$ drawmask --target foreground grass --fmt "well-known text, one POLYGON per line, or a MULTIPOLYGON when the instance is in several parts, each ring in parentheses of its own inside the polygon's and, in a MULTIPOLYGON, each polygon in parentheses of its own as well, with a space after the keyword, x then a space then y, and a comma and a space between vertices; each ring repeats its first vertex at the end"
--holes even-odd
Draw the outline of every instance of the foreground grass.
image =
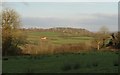
MULTIPOLYGON (((117 54, 113 52, 89 52, 85 53, 76 53, 78 54, 70 53, 61 54, 49 55, 45 55, 29 56, 12 56, 6 57, 9 59, 7 60, 3 60, 3 73, 118 73, 118 54, 117 54)), ((6 58, 5 56, 4 58, 6 58)))

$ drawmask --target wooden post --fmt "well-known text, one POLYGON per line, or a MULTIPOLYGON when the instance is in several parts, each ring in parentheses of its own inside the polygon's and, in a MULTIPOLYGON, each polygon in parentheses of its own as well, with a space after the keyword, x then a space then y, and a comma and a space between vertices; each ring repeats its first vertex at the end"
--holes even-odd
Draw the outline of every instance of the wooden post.
POLYGON ((100 41, 98 41, 97 46, 98 51, 100 48, 100 41))

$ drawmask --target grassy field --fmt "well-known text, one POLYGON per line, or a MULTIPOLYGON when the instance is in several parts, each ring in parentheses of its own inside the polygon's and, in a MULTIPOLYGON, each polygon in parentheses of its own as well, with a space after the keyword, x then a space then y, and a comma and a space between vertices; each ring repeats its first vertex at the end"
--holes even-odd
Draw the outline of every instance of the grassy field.
POLYGON ((8 60, 3 60, 3 73, 118 73, 118 54, 117 54, 113 52, 88 52, 86 53, 81 53, 73 54, 75 53, 67 54, 62 54, 50 55, 46 55, 30 56, 14 56, 16 57, 12 56, 4 57, 5 58, 3 59, 8 58, 8 60))
POLYGON ((41 54, 50 53, 54 54, 53 53, 61 52, 65 51, 64 52, 68 51, 66 52, 70 51, 68 52, 73 52, 73 50, 77 52, 81 50, 85 50, 90 49, 92 41, 94 40, 94 37, 83 36, 77 35, 79 36, 72 35, 74 34, 67 35, 67 33, 59 32, 50 32, 46 31, 42 32, 34 31, 27 31, 27 37, 28 43, 25 47, 21 47, 23 48, 23 52, 25 53, 38 54, 38 53, 41 54), (45 40, 41 40, 40 38, 42 37, 47 37, 47 39, 45 40))
MULTIPOLYGON (((92 51, 87 51, 83 52, 71 53, 64 52, 64 53, 48 54, 44 55, 44 54, 39 55, 15 56, 11 56, 3 57, 3 62, 2 60, 3 66, 3 70, 2 68, 3 73, 118 73, 118 54, 114 52, 107 51, 103 52, 102 51, 90 50, 92 51)), ((79 44, 80 43, 87 43, 87 45, 94 39, 93 37, 79 36, 65 35, 63 37, 63 33, 53 32, 40 32, 28 31, 27 34, 28 38, 26 39, 33 44, 31 44, 28 45, 27 50, 35 52, 34 50, 36 50, 40 51, 44 53, 45 50, 49 53, 50 49, 52 46, 51 44, 54 44, 53 46, 54 49, 55 45, 63 45, 60 47, 56 49, 62 50, 60 49, 64 50, 68 49, 69 50, 71 48, 75 48, 70 50, 78 49, 76 50, 82 49, 86 49, 80 47, 88 47, 84 45, 86 44, 79 44), (41 42, 40 38, 45 36, 46 38, 47 36, 47 42, 43 42, 39 44, 37 43, 41 42), (71 45, 65 45, 67 44, 73 44, 71 45), (78 44, 76 44, 77 42, 78 44), (48 46, 49 45, 51 46, 48 46)))
POLYGON ((47 40, 52 43, 55 44, 62 44, 75 43, 85 42, 89 42, 95 38, 91 37, 79 36, 71 36, 73 35, 67 36, 63 36, 63 33, 55 32, 40 32, 34 31, 36 32, 30 31, 28 33, 27 31, 28 39, 28 40, 32 42, 33 43, 39 43, 40 42, 40 38, 43 37, 47 37, 47 40))

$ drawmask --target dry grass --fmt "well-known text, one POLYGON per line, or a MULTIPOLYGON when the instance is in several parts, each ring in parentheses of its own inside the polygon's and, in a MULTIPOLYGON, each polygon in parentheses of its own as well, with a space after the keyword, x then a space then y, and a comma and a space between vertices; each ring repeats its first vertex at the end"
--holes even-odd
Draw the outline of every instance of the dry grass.
POLYGON ((66 53, 69 52, 76 53, 82 51, 84 51, 91 50, 91 46, 89 44, 85 43, 79 43, 77 44, 65 44, 58 47, 54 50, 56 54, 57 53, 61 53, 60 52, 66 53))
POLYGON ((91 48, 91 43, 82 43, 74 44, 70 44, 56 45, 51 43, 47 41, 43 41, 41 42, 37 45, 31 44, 27 44, 23 47, 22 51, 23 49, 23 53, 28 54, 47 54, 62 53, 77 53, 81 51, 86 51, 91 50, 92 46, 91 48))
POLYGON ((52 54, 54 49, 54 45, 48 42, 44 41, 42 43, 41 41, 38 45, 30 44, 26 44, 23 48, 23 53, 32 54, 52 54))

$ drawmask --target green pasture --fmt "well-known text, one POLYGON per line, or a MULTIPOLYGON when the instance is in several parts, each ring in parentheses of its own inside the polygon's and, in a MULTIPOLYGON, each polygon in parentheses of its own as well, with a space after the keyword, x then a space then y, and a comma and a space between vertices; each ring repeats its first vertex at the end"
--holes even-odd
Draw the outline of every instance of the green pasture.
POLYGON ((64 33, 54 32, 38 32, 34 31, 31 31, 27 32, 28 39, 27 37, 27 39, 32 42, 34 43, 38 43, 42 40, 39 39, 42 37, 47 37, 47 41, 52 43, 55 44, 62 44, 75 43, 88 42, 92 41, 94 38, 92 37, 78 36, 74 36, 70 35, 72 36, 66 36, 62 34, 64 33))
POLYGON ((6 58, 8 58, 8 60, 3 60, 3 70, 2 68, 3 73, 118 73, 118 54, 117 54, 114 52, 88 52, 84 53, 75 53, 63 54, 47 55, 41 55, 25 56, 13 56, 3 57, 3 59, 6 58))
POLYGON ((40 36, 38 37, 47 36, 45 37, 52 36, 58 36, 62 33, 54 32, 49 32, 45 31, 45 32, 33 31, 28 31, 27 34, 31 36, 40 36))

